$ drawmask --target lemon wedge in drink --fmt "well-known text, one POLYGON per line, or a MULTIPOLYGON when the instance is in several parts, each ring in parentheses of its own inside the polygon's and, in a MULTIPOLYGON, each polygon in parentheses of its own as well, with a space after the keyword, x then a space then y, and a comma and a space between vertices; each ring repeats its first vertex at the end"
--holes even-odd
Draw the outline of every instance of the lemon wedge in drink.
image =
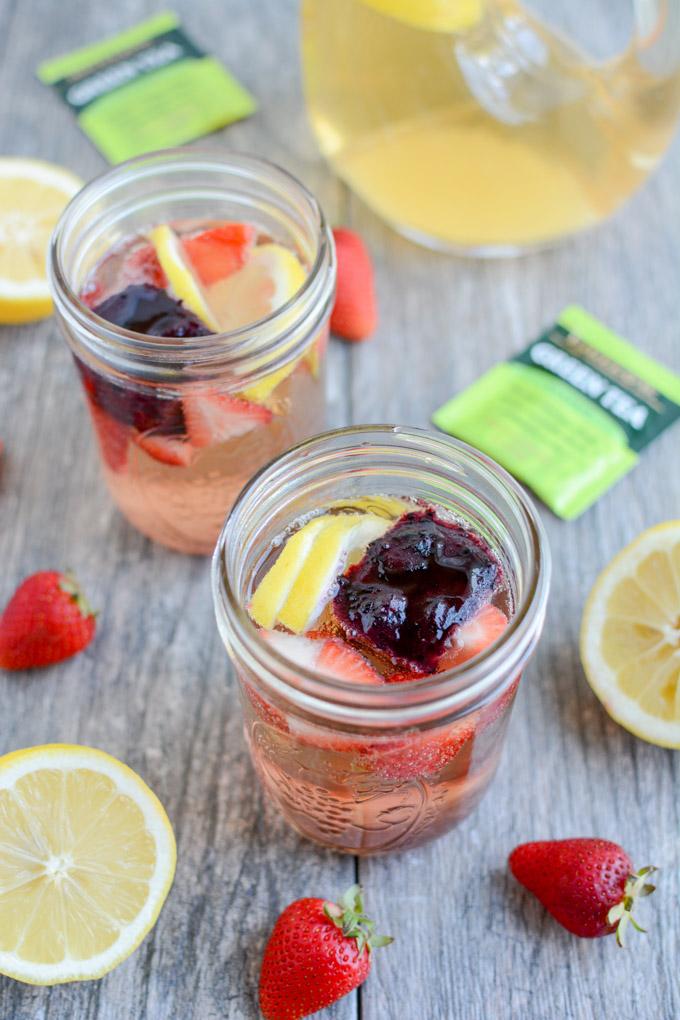
POLYGON ((652 743, 671 748, 680 748, 680 519, 661 524, 644 532, 618 554, 598 577, 586 603, 581 626, 581 658, 590 685, 610 715, 630 732, 652 743))
POLYGON ((150 230, 148 235, 154 247, 161 266, 177 299, 183 301, 185 307, 194 312, 211 331, 220 332, 219 326, 208 304, 201 288, 184 256, 179 239, 170 226, 163 224, 150 230))
POLYGON ((42 161, 17 157, 1 157, 0 162, 0 323, 22 323, 46 317, 51 313, 52 305, 46 272, 46 256, 52 231, 67 202, 80 189, 82 182, 71 172, 61 167, 42 161))
POLYGON ((388 15, 413 27, 435 32, 452 33, 466 30, 478 21, 482 12, 481 0, 364 0, 365 4, 383 14, 388 15))
MULTIPOLYGON (((265 318, 286 304, 304 284, 307 274, 294 252, 280 244, 272 242, 256 246, 242 268, 214 285, 210 291, 212 303, 222 330, 233 330, 265 318)), ((268 374, 240 393, 243 398, 255 403, 263 403, 280 383, 292 373, 299 361, 294 359, 275 371, 268 374)), ((285 318, 280 325, 281 330, 285 329, 286 323, 285 318)))
POLYGON ((278 623, 294 633, 306 633, 319 618, 333 593, 335 581, 348 565, 359 560, 369 543, 383 534, 390 526, 390 520, 373 514, 324 514, 309 521, 288 539, 280 555, 255 590, 249 609, 251 617, 260 627, 270 630, 278 623))
POLYGON ((29 984, 50 985, 102 977, 129 956, 155 924, 174 877, 176 854, 174 835, 163 806, 139 776, 119 761, 101 751, 82 746, 56 744, 26 749, 0 757, 0 973, 29 984))

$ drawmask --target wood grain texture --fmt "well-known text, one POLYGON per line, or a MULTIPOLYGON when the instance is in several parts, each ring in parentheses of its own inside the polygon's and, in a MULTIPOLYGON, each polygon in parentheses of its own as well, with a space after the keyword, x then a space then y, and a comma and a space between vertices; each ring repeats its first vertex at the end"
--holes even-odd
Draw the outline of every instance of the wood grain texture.
MULTIPOLYGON (((76 741, 103 747, 141 772, 165 803, 179 838, 178 878, 157 927, 133 958, 99 983, 50 990, 30 989, 0 978, 0 1017, 7 1020, 246 1020, 256 1017, 256 984, 262 942, 279 909, 299 894, 333 895, 360 874, 371 910, 399 940, 376 960, 375 972, 363 989, 324 1014, 331 1020, 597 1020, 675 1020, 680 1014, 678 971, 679 756, 636 741, 607 718, 585 683, 578 659, 577 632, 583 599, 600 567, 641 529, 679 513, 678 435, 670 432, 646 453, 640 466, 577 522, 566 524, 543 512, 555 559, 555 581, 544 639, 522 685, 498 777, 478 812, 451 835, 422 850, 361 863, 319 850, 288 831, 260 796, 243 744, 233 680, 213 622, 206 563, 156 548, 134 532, 113 509, 99 477, 95 450, 66 348, 51 322, 2 331, 0 357, 0 433, 8 450, 0 478, 0 603, 31 570, 70 564, 102 611, 100 633, 94 646, 72 662, 30 677, 0 677, 0 752, 52 740, 76 741), (663 866, 656 903, 646 912, 654 932, 624 955, 608 940, 581 943, 564 933, 510 881, 505 868, 506 853, 521 839, 590 833, 620 840, 640 862, 663 866)), ((363 346, 331 345, 329 423, 376 421, 425 424, 437 404, 532 338, 566 304, 576 300, 672 367, 680 368, 678 294, 680 279, 680 149, 676 145, 659 174, 610 225, 557 250, 511 262, 479 264, 428 253, 396 237, 338 183, 321 161, 304 119, 298 72, 295 0, 177 0, 174 5, 197 40, 213 49, 258 96, 262 108, 253 118, 201 143, 264 154, 298 174, 319 196, 330 217, 362 230, 376 256, 382 319, 377 338, 363 346)), ((127 26, 160 6, 134 0, 104 5, 78 0, 25 3, 0 0, 0 127, 3 151, 55 159, 87 177, 103 169, 103 161, 78 131, 67 110, 32 77, 38 61, 127 26)))

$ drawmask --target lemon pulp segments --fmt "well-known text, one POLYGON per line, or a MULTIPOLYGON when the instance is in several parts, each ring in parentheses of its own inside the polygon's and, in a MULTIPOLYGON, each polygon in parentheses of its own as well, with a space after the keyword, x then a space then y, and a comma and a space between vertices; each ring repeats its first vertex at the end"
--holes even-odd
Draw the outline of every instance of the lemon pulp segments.
POLYGON ((154 924, 172 882, 175 864, 175 838, 161 803, 137 775, 116 759, 91 748, 49 744, 0 757, 0 972, 31 984, 53 984, 101 977, 129 955, 154 924))
POLYGON ((0 323, 19 323, 38 319, 50 314, 52 306, 46 275, 46 254, 53 229, 65 205, 81 186, 81 181, 67 170, 42 161, 12 157, 0 158, 0 323))
POLYGON ((620 553, 597 579, 584 611, 581 633, 581 655, 589 683, 613 718, 639 737, 663 746, 680 747, 680 521, 671 521, 644 532, 620 553))

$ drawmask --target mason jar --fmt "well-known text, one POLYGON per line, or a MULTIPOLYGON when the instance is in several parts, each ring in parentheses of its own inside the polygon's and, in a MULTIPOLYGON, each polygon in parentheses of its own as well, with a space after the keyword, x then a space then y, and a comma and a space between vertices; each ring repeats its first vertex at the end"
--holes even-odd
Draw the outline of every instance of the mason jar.
POLYGON ((236 672, 240 688, 246 742, 262 786, 288 822, 304 836, 338 851, 370 855, 417 845, 446 832, 468 814, 482 797, 496 771, 515 692, 542 630, 549 587, 550 556, 542 526, 530 499, 515 481, 492 460, 462 442, 419 429, 388 426, 348 427, 312 438, 276 459, 250 481, 229 513, 213 557, 213 592, 218 628, 236 672), (498 640, 470 661, 428 677, 381 684, 352 684, 299 665, 282 654, 283 645, 264 640, 246 611, 255 579, 284 531, 294 522, 338 502, 379 495, 411 498, 455 521, 478 536, 499 562, 508 588, 510 622, 498 640))
POLYGON ((48 265, 57 318, 75 359, 97 437, 104 476, 114 501, 132 524, 155 541, 186 553, 209 554, 213 548, 226 512, 249 477, 275 455, 323 427, 325 409, 323 364, 335 283, 335 258, 332 238, 318 202, 302 184, 284 170, 261 159, 228 153, 175 149, 144 156, 117 166, 86 185, 66 208, 54 232, 48 265), (296 254, 307 273, 303 285, 287 302, 267 316, 235 330, 187 339, 150 336, 120 328, 96 314, 80 296, 93 268, 127 238, 159 224, 216 222, 245 221, 296 254), (233 422, 222 414, 218 435, 190 443, 185 419, 188 402, 208 399, 234 409, 233 422))

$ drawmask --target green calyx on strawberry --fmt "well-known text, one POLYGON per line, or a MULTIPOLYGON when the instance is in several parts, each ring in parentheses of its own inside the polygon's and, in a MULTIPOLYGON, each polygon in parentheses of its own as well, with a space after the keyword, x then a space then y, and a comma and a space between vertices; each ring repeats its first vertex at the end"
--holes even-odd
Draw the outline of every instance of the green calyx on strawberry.
POLYGON ((615 925, 617 942, 620 947, 624 946, 625 934, 628 924, 632 924, 635 930, 642 933, 646 933, 646 929, 642 928, 633 916, 633 909, 638 898, 647 896, 655 891, 656 886, 647 882, 647 878, 657 870, 654 866, 646 866, 630 876, 626 881, 623 899, 613 906, 606 917, 610 925, 615 925))
POLYGON ((375 935, 375 923, 366 916, 364 912, 362 892, 360 885, 353 885, 344 894, 339 904, 330 902, 324 903, 324 914, 342 931, 343 937, 356 939, 360 955, 365 949, 369 952, 376 948, 380 948, 391 944, 394 940, 392 936, 375 935))
POLYGON ((623 947, 626 929, 630 923, 637 931, 645 931, 632 916, 636 901, 651 894, 656 887, 646 881, 656 868, 646 867, 636 872, 628 855, 621 847, 610 841, 592 838, 574 838, 522 844, 514 849, 509 858, 509 866, 515 878, 531 892, 563 927, 580 937, 591 938, 615 934, 619 945, 623 947))

